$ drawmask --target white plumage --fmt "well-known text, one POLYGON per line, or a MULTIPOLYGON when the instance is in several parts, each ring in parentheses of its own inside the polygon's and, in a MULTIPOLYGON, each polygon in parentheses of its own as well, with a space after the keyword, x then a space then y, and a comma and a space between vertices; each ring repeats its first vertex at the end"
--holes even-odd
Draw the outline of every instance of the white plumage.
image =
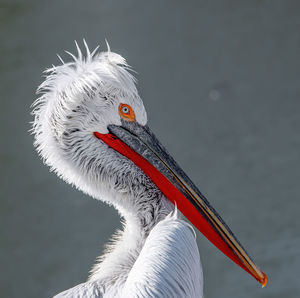
POLYGON ((192 227, 183 220, 180 213, 174 210, 174 205, 167 199, 146 174, 130 160, 117 152, 95 137, 93 132, 108 133, 108 125, 123 125, 117 107, 122 103, 128 104, 134 109, 136 121, 140 125, 146 125, 147 117, 145 109, 136 89, 134 77, 128 72, 129 67, 123 57, 110 51, 98 53, 96 49, 92 54, 85 43, 87 53, 84 58, 77 45, 78 57, 73 57, 73 61, 52 68, 46 71, 47 77, 38 90, 41 96, 34 104, 34 117, 33 132, 35 136, 35 146, 46 164, 63 179, 94 198, 107 202, 116 208, 124 220, 124 228, 118 234, 94 267, 88 281, 57 295, 56 297, 202 297, 203 280, 199 254, 192 227))
POLYGON ((203 279, 199 255, 194 233, 191 227, 185 221, 177 219, 176 213, 167 217, 154 226, 146 240, 140 252, 137 252, 137 258, 132 260, 133 266, 127 268, 123 275, 115 278, 113 286, 110 276, 104 279, 99 278, 97 275, 91 277, 89 281, 59 294, 55 297, 120 297, 128 298, 139 297, 202 297, 203 285, 203 279))

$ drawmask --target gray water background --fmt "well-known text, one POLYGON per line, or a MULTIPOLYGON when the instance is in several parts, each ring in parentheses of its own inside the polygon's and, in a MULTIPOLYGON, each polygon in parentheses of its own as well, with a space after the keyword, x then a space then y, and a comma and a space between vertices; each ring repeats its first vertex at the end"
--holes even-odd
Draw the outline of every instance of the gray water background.
POLYGON ((110 236, 121 224, 115 210, 86 196, 60 180, 43 165, 33 148, 33 137, 29 134, 30 106, 35 98, 35 90, 42 81, 42 70, 58 62, 56 52, 66 58, 63 50, 75 51, 74 40, 86 39, 92 48, 99 44, 105 49, 105 37, 110 43, 112 50, 123 55, 138 73, 138 87, 148 112, 149 125, 183 168, 224 218, 257 263, 269 276, 269 285, 263 289, 247 274, 225 257, 201 235, 197 234, 204 271, 206 297, 283 297, 287 298, 300 297, 300 220, 299 181, 300 121, 300 1, 147 1, 129 0, 125 1, 75 0, 28 1, 0 0, 0 250, 0 297, 48 297, 86 280, 88 272, 110 236))

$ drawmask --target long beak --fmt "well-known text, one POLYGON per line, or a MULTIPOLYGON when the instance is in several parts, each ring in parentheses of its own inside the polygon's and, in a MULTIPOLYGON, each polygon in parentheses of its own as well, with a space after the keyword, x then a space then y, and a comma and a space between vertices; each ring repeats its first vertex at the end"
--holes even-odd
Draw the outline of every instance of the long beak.
POLYGON ((168 199, 173 202, 189 221, 209 240, 234 262, 254 277, 264 287, 267 283, 267 275, 259 269, 252 260, 226 224, 204 196, 187 176, 157 139, 148 126, 142 126, 135 122, 122 121, 122 126, 110 125, 108 128, 110 133, 106 134, 94 133, 95 136, 103 141, 112 148, 135 163, 153 182, 168 199))

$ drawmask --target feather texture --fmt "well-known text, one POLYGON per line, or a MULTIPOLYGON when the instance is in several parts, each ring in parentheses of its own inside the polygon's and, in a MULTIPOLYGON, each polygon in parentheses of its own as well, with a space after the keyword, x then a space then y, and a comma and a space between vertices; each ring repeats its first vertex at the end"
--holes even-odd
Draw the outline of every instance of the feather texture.
POLYGON ((61 178, 91 196, 114 206, 124 220, 123 230, 118 232, 93 268, 88 281, 58 295, 55 297, 202 297, 202 272, 199 255, 194 235, 190 226, 182 220, 182 215, 176 211, 173 215, 169 215, 174 207, 149 178, 134 163, 94 137, 93 132, 108 133, 107 126, 111 124, 122 125, 118 109, 120 102, 133 106, 137 122, 142 125, 146 125, 147 117, 145 109, 136 89, 136 82, 125 59, 119 55, 110 51, 109 45, 107 52, 98 52, 98 48, 91 52, 84 40, 86 52, 85 56, 76 42, 77 56, 67 52, 71 56, 72 62, 66 62, 59 56, 62 64, 46 70, 46 78, 37 90, 40 96, 33 105, 34 121, 32 131, 35 137, 35 145, 44 162, 61 178))
POLYGON ((151 231, 139 255, 126 279, 118 280, 115 286, 105 289, 105 287, 96 280, 81 284, 73 288, 59 294, 55 298, 88 297, 105 297, 109 298, 113 297, 132 298, 148 297, 181 298, 179 297, 200 298, 203 296, 203 279, 199 255, 195 238, 195 234, 192 227, 182 220, 178 219, 176 212, 158 223, 151 231))

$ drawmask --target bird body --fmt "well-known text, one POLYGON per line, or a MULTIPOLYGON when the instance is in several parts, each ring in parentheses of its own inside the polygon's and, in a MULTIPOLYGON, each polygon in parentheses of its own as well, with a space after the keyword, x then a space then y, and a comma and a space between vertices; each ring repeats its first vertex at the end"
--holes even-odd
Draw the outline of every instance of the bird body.
POLYGON ((193 228, 183 220, 185 216, 213 243, 224 253, 263 284, 266 280, 265 275, 254 264, 228 227, 206 199, 160 143, 147 125, 147 115, 142 101, 136 89, 136 81, 123 57, 108 50, 100 53, 96 49, 91 53, 85 42, 86 56, 83 55, 77 44, 78 56, 71 55, 74 61, 66 63, 61 59, 62 64, 46 71, 47 77, 38 90, 41 95, 34 104, 34 115, 33 130, 37 150, 45 162, 58 176, 94 198, 105 202, 115 207, 124 221, 123 229, 114 236, 113 240, 92 270, 88 281, 57 295, 57 297, 203 297, 203 281, 201 263, 193 228))
MULTIPOLYGON (((201 264, 194 232, 191 226, 184 221, 178 218, 177 212, 174 212, 154 226, 142 246, 128 248, 123 244, 121 249, 111 252, 111 255, 106 256, 99 268, 96 266, 92 275, 90 276, 89 281, 59 294, 55 297, 164 297, 202 297, 203 289, 203 281, 201 264)), ((121 238, 119 241, 129 242, 121 238)), ((115 247, 120 247, 118 243, 115 247)))

